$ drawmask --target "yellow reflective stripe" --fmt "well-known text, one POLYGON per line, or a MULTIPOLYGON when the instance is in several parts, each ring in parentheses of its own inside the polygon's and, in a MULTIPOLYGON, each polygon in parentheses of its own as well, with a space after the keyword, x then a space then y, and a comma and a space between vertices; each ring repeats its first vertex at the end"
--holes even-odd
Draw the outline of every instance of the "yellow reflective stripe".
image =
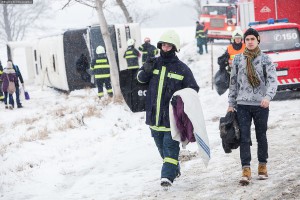
POLYGON ((140 67, 138 66, 129 66, 128 69, 138 69, 140 67))
POLYGON ((4 72, 0 71, 0 75, 4 72))
POLYGON ((198 30, 197 33, 204 33, 204 30, 198 30))
POLYGON ((154 52, 154 55, 157 55, 158 51, 156 48, 153 52, 154 52))
POLYGON ((155 69, 153 70, 153 74, 159 75, 157 74, 159 74, 159 70, 155 69))
POLYGON ((128 58, 136 58, 138 56, 134 55, 128 55, 130 56, 125 56, 126 60, 128 58))
POLYGON ((126 55, 131 54, 134 52, 132 51, 128 51, 127 50, 126 55))
POLYGON ((106 63, 107 61, 107 59, 98 59, 97 58, 96 63, 106 63))
POLYGON ((171 131, 171 128, 169 128, 161 126, 150 126, 151 129, 156 131, 169 132, 171 131))
POLYGON ((95 78, 109 78, 110 76, 110 74, 101 74, 99 75, 95 75, 95 78))
POLYGON ((111 67, 107 64, 108 65, 96 65, 95 64, 94 69, 106 68, 110 68, 111 67))
POLYGON ((1 101, 3 98, 4 100, 4 96, 0 96, 1 101))
POLYGON ((183 80, 184 76, 172 73, 168 73, 168 77, 171 78, 179 80, 183 80))
POLYGON ((141 52, 144 54, 148 54, 147 50, 146 52, 141 52))
POLYGON ((114 91, 112 89, 108 89, 107 92, 108 93, 112 93, 114 91))
POLYGON ((160 112, 160 105, 162 93, 163 83, 164 85, 164 79, 166 71, 166 67, 164 66, 162 66, 162 68, 159 81, 158 90, 156 106, 156 127, 158 124, 160 112))
POLYGON ((103 92, 99 92, 98 95, 100 97, 102 97, 104 95, 103 92))
POLYGON ((178 165, 178 160, 168 157, 165 157, 164 159, 164 163, 167 163, 165 162, 170 163, 176 165, 178 165))

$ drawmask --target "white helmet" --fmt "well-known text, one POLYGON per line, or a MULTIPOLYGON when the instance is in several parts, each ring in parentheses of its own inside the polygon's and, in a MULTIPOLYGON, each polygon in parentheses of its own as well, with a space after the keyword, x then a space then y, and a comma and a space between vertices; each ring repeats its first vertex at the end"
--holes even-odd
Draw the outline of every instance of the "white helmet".
POLYGON ((96 49, 96 54, 101 54, 105 53, 105 50, 103 46, 98 46, 96 49))
POLYGON ((164 32, 162 36, 160 38, 159 43, 158 41, 157 46, 160 50, 161 49, 162 43, 169 43, 173 45, 174 45, 175 49, 175 51, 179 52, 180 48, 180 39, 178 34, 173 30, 169 30, 165 32, 164 32))
POLYGON ((237 30, 233 31, 232 36, 233 40, 235 38, 243 38, 243 32, 239 29, 235 29, 237 30))
POLYGON ((130 46, 131 46, 135 44, 135 40, 130 38, 129 40, 128 38, 127 45, 130 46))

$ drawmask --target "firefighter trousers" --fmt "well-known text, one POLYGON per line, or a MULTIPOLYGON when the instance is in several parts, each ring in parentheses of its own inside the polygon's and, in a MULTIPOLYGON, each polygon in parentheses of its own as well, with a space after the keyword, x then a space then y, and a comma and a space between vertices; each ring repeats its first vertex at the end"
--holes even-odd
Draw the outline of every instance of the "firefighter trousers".
POLYGON ((105 87, 109 96, 112 96, 113 93, 111 84, 110 77, 106 78, 100 78, 96 79, 96 83, 98 90, 98 97, 103 97, 104 95, 103 91, 103 87, 105 87))
POLYGON ((160 154, 163 159, 163 165, 161 171, 161 178, 167 178, 171 181, 173 182, 176 177, 180 172, 180 168, 178 160, 180 148, 179 146, 179 142, 172 139, 171 132, 160 131, 156 131, 151 129, 151 133, 160 154))

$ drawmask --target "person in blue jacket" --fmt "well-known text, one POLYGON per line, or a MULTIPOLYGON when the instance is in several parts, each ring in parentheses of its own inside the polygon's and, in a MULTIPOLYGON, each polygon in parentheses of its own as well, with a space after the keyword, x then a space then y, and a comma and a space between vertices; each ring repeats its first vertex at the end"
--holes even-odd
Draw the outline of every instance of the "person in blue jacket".
MULTIPOLYGON (((19 88, 20 84, 19 81, 21 82, 23 89, 24 87, 24 81, 20 70, 18 66, 19 65, 15 65, 12 60, 9 59, 8 62, 12 62, 13 66, 14 71, 15 69, 16 75, 18 80, 16 82, 15 87, 16 85, 16 90, 15 95, 16 93, 16 98, 17 108, 21 108, 23 107, 20 100, 20 92, 19 88)), ((14 106, 14 99, 13 101, 13 108, 14 106)))
POLYGON ((137 74, 137 79, 140 83, 149 84, 146 97, 146 124, 150 126, 151 133, 160 154, 163 159, 163 164, 161 172, 161 186, 166 187, 171 186, 175 178, 180 175, 178 158, 180 149, 179 142, 172 139, 170 126, 169 111, 169 103, 171 100, 172 96, 175 92, 184 88, 191 88, 198 92, 199 91, 199 87, 190 68, 186 64, 179 60, 175 53, 179 51, 180 43, 180 39, 178 34, 173 30, 169 30, 162 34, 161 38, 157 44, 157 48, 160 49, 160 56, 156 58, 149 58, 139 70, 137 74))

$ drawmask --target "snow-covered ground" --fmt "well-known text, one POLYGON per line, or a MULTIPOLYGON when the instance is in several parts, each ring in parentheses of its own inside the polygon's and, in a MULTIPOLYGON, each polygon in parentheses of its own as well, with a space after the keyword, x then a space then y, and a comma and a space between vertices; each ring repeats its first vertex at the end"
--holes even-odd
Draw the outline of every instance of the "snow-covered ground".
MULTIPOLYGON (((99 101, 96 96, 96 89, 86 89, 74 91, 67 95, 49 88, 33 85, 26 85, 31 97, 30 101, 22 100, 24 108, 10 111, 4 109, 4 105, 0 103, 0 199, 11 200, 71 200, 140 199, 300 199, 300 145, 300 100, 271 101, 268 133, 269 147, 269 179, 264 181, 256 180, 257 170, 256 142, 254 130, 252 128, 252 170, 253 179, 251 185, 244 187, 237 184, 241 174, 239 150, 235 150, 229 154, 225 154, 222 148, 218 127, 219 123, 219 118, 225 115, 227 107, 227 93, 219 97, 211 84, 211 54, 206 54, 201 56, 196 53, 195 41, 191 41, 182 48, 179 56, 192 70, 200 87, 199 97, 202 104, 211 150, 211 159, 207 168, 197 154, 197 145, 193 143, 188 145, 186 150, 182 150, 181 170, 182 174, 174 183, 172 188, 168 191, 163 191, 160 186, 160 173, 162 162, 148 128, 144 123, 145 119, 145 113, 132 113, 125 104, 116 105, 108 100, 99 101)), ((218 56, 222 54, 227 43, 223 42, 213 46, 214 74, 217 69, 216 60, 218 56)))

